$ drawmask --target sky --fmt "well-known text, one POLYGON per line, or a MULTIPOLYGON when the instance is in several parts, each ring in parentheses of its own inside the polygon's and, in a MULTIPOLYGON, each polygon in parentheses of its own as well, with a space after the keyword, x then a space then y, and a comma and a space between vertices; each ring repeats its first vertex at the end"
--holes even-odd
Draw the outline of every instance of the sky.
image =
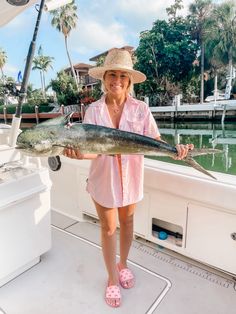
MULTIPOLYGON (((139 43, 139 36, 140 32, 151 29, 154 22, 158 19, 167 19, 166 8, 173 4, 175 0, 168 0, 164 1, 158 0, 75 0, 77 7, 77 13, 78 17, 77 28, 71 32, 68 41, 69 49, 73 64, 81 62, 86 63, 93 64, 89 59, 113 47, 121 47, 127 45, 137 47, 139 43)), ((23 12, 8 24, 0 28, 0 46, 7 54, 8 60, 3 70, 6 75, 17 79, 17 75, 19 71, 24 71, 24 67, 29 45, 31 41, 37 16, 37 12, 33 6, 23 12)), ((51 26, 51 20, 52 16, 47 12, 43 12, 36 45, 36 54, 40 45, 42 46, 43 54, 54 58, 53 65, 53 69, 48 71, 46 75, 46 84, 48 84, 52 78, 56 78, 56 73, 69 65, 65 49, 64 36, 51 26)), ((29 81, 32 83, 34 88, 40 88, 40 76, 37 70, 31 72, 29 81)), ((183 0, 184 8, 181 13, 184 15, 188 10, 188 6, 191 0, 183 0)))

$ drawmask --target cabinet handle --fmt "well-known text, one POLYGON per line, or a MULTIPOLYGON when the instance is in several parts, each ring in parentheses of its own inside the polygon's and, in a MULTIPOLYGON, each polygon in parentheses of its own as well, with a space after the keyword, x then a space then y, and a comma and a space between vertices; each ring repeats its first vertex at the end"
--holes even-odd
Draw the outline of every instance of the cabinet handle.
POLYGON ((236 232, 232 232, 234 233, 231 233, 231 238, 236 241, 236 232))

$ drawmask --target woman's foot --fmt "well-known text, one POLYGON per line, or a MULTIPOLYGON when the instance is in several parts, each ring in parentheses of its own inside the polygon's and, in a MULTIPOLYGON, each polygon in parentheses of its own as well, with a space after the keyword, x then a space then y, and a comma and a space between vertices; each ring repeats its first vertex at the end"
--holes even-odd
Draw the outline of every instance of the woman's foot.
POLYGON ((105 300, 108 305, 112 307, 119 307, 121 303, 121 296, 120 289, 118 285, 109 285, 109 282, 108 285, 106 289, 105 296, 105 300))
POLYGON ((122 266, 119 262, 117 265, 117 266, 119 274, 119 280, 120 284, 123 288, 128 289, 132 288, 134 285, 134 276, 130 269, 129 270, 126 266, 122 266))

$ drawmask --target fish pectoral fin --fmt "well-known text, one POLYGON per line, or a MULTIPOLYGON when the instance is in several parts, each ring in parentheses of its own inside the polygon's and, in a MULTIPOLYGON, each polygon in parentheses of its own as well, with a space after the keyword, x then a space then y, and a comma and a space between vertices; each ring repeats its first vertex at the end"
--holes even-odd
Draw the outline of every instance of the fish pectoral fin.
POLYGON ((190 157, 185 157, 187 158, 183 159, 184 162, 191 166, 195 169, 216 180, 218 179, 216 178, 210 173, 205 169, 198 163, 192 158, 190 157))

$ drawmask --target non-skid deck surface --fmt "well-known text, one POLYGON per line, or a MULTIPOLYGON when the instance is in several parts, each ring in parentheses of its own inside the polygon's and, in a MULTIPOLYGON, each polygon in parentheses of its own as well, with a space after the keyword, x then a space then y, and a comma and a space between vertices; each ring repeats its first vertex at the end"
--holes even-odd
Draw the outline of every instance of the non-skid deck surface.
MULTIPOLYGON (((73 236, 53 228, 53 246, 51 251, 43 256, 41 263, 32 268, 0 289, 0 306, 6 314, 72 314, 113 313, 114 309, 109 308, 105 303, 103 298, 106 280, 106 275, 103 264, 100 248, 96 247, 73 236)), ((149 309, 163 292, 165 293, 168 283, 163 279, 155 276, 151 273, 132 265, 132 268, 136 274, 137 286, 135 289, 123 291, 123 300, 122 305, 115 313, 129 313, 127 309, 132 309, 130 313, 146 313, 149 309), (141 297, 143 294, 145 298, 141 297)))
POLYGON ((136 276, 136 286, 130 290, 122 290, 122 306, 116 310, 107 306, 103 299, 106 277, 100 246, 99 225, 79 222, 54 212, 52 222, 55 227, 52 228, 53 242, 52 250, 44 255, 41 262, 0 289, 0 313, 13 314, 102 314, 110 313, 139 314, 151 313, 172 314, 235 314, 236 302, 236 293, 234 280, 218 272, 187 260, 179 258, 157 247, 152 248, 144 244, 134 241, 130 253, 130 265, 136 276))

